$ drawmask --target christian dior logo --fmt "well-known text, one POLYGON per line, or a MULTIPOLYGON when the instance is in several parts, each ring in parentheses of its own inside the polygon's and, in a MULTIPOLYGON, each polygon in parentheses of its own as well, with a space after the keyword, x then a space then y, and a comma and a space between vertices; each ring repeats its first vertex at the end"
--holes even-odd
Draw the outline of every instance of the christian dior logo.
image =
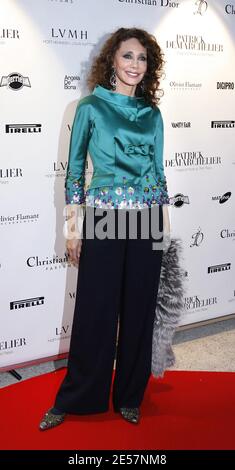
POLYGON ((7 76, 2 76, 0 84, 0 88, 1 87, 5 86, 11 90, 15 91, 19 91, 20 90, 25 86, 27 87, 31 87, 30 81, 28 77, 24 77, 20 74, 16 72, 12 73, 7 76))
POLYGON ((161 7, 178 8, 179 6, 179 2, 167 0, 117 0, 121 3, 125 3, 137 5, 149 6, 153 6, 157 7, 157 6, 161 7))
POLYGON ((235 5, 233 4, 227 4, 225 7, 225 12, 228 14, 235 14, 235 5))
POLYGON ((202 16, 207 10, 208 6, 208 3, 204 0, 197 0, 195 3, 195 7, 196 5, 197 9, 194 13, 194 14, 198 14, 202 16))
POLYGON ((36 268, 40 267, 45 268, 45 270, 51 271, 57 269, 65 268, 67 265, 68 261, 68 257, 66 253, 65 254, 65 255, 60 257, 59 255, 54 255, 51 257, 46 256, 45 258, 41 258, 38 256, 31 256, 27 258, 26 263, 28 267, 32 268, 36 268))
POLYGON ((73 4, 74 2, 74 0, 48 0, 48 1, 60 4, 62 3, 69 4, 73 4))
POLYGON ((200 226, 198 230, 198 231, 192 235, 193 242, 192 243, 190 246, 191 247, 195 246, 199 247, 199 246, 202 242, 204 238, 204 234, 202 232, 200 226))
POLYGON ((228 229, 222 229, 220 233, 220 237, 224 239, 228 239, 229 238, 233 240, 235 240, 235 230, 231 231, 228 229))

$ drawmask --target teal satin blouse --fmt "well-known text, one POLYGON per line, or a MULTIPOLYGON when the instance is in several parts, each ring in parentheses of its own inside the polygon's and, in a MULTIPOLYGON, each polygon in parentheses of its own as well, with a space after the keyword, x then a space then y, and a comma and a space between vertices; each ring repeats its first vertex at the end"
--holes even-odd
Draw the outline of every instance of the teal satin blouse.
POLYGON ((91 95, 81 99, 77 107, 72 129, 70 144, 68 166, 65 182, 66 204, 79 204, 105 208, 139 208, 150 207, 156 204, 169 204, 169 200, 163 164, 163 121, 159 107, 151 108, 142 97, 131 97, 111 91, 97 84, 91 95), (85 175, 85 166, 87 151, 89 151, 93 166, 93 175, 88 189, 84 191, 85 175))

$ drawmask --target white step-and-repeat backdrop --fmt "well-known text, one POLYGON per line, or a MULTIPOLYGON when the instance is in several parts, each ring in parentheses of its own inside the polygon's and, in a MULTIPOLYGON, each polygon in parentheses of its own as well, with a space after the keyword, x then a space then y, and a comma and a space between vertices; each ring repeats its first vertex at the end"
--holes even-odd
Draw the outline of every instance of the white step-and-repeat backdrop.
MULTIPOLYGON (((183 241, 187 292, 185 298, 185 314, 182 325, 233 313, 235 304, 234 266, 235 262, 235 204, 234 199, 235 171, 234 134, 235 112, 235 1, 211 0, 204 1, 184 0, 0 0, 0 7, 0 223, 1 239, 0 265, 1 285, 0 334, 0 365, 2 369, 26 362, 58 355, 68 351, 76 288, 77 270, 67 264, 63 232, 64 182, 71 128, 77 100, 88 93, 85 81, 92 59, 110 32, 120 27, 141 27, 155 34, 165 54, 165 77, 161 84, 165 94, 160 103, 165 125, 165 165, 171 202, 171 221, 174 235, 180 236, 183 241)), ((88 181, 92 169, 87 165, 88 181)))

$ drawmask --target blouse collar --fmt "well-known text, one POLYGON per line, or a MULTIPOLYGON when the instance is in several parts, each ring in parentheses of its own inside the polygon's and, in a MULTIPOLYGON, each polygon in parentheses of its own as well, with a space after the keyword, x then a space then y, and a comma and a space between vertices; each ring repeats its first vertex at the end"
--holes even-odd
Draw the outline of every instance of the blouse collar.
POLYGON ((139 107, 144 107, 148 106, 145 101, 144 97, 133 97, 118 93, 115 92, 104 87, 100 85, 96 85, 92 93, 93 94, 98 97, 117 105, 117 106, 121 106, 134 108, 139 107))

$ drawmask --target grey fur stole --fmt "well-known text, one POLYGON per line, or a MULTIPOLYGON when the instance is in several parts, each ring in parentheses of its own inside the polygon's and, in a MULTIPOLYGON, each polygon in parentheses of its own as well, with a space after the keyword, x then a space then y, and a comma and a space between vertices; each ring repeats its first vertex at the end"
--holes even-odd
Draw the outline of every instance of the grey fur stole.
POLYGON ((152 351, 152 374, 156 377, 164 375, 164 371, 175 363, 175 356, 172 347, 172 341, 174 333, 184 309, 184 272, 180 265, 180 255, 182 252, 182 243, 180 239, 172 238, 167 250, 163 252, 161 271, 157 297, 153 334, 152 351))

